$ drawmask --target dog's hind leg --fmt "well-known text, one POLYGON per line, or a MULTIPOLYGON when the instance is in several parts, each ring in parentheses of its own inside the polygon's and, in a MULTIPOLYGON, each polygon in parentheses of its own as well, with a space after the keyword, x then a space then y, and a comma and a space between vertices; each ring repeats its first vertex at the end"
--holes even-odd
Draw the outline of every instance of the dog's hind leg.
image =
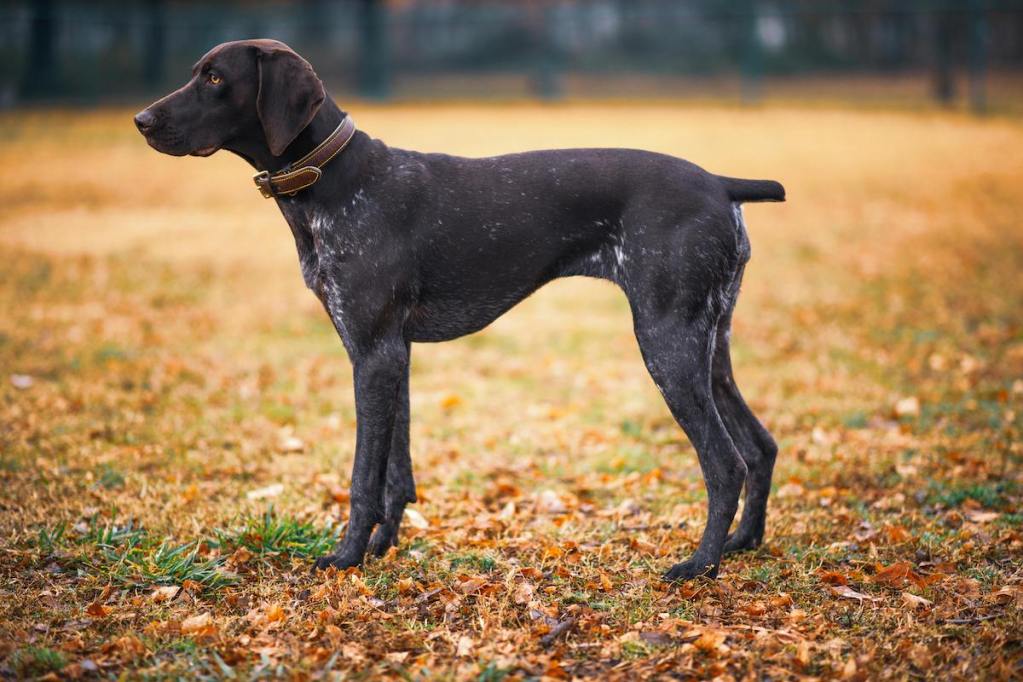
POLYGON ((647 367, 677 421, 686 433, 696 449, 708 494, 708 521, 697 550, 689 560, 675 565, 664 574, 665 580, 680 581, 702 575, 716 577, 726 536, 735 515, 746 468, 716 408, 712 393, 711 370, 718 315, 708 297, 689 301, 667 313, 644 312, 644 307, 635 303, 644 297, 631 295, 637 338, 647 367))
POLYGON ((391 449, 387 467, 385 493, 385 508, 383 521, 377 526, 370 540, 368 552, 376 556, 382 556, 391 547, 397 545, 400 526, 406 504, 417 502, 410 452, 409 436, 410 416, 409 389, 409 372, 407 368, 399 389, 392 438, 391 449))
POLYGON ((748 469, 745 484, 745 502, 738 529, 728 537, 723 548, 726 553, 756 548, 762 543, 765 529, 767 502, 777 450, 774 440, 748 407, 735 383, 730 356, 730 333, 731 319, 742 276, 741 266, 732 287, 727 309, 719 320, 712 367, 712 386, 716 407, 733 441, 748 469))

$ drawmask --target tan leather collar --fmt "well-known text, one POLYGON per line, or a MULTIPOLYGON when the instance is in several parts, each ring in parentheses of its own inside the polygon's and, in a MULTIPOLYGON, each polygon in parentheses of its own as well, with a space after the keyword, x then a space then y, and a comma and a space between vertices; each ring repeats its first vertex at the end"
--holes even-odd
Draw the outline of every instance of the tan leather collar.
POLYGON ((289 164, 283 169, 272 174, 268 171, 262 171, 254 175, 253 179, 258 189, 265 199, 280 196, 292 196, 299 191, 309 187, 318 181, 322 173, 321 169, 347 146, 356 132, 356 127, 351 117, 346 116, 335 130, 313 150, 300 159, 289 164))

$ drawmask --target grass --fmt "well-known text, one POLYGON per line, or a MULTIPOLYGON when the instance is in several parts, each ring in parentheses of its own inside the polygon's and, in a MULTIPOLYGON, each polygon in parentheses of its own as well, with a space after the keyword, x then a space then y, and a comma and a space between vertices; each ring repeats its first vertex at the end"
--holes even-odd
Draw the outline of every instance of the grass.
POLYGON ((35 677, 59 671, 64 668, 67 663, 66 656, 59 651, 43 647, 30 646, 17 650, 11 657, 11 668, 16 674, 26 677, 35 677))
POLYGON ((263 515, 244 518, 230 528, 223 529, 219 528, 214 531, 215 541, 212 545, 229 550, 244 548, 261 557, 273 555, 278 556, 310 558, 317 557, 330 551, 340 538, 340 529, 336 527, 315 528, 311 523, 301 522, 293 518, 278 516, 271 507, 263 515))
POLYGON ((719 578, 667 589, 656 577, 695 548, 704 522, 706 494, 694 453, 643 370, 624 297, 609 284, 573 279, 546 287, 479 335, 413 349, 412 438, 421 520, 404 524, 400 548, 358 570, 310 574, 310 562, 333 545, 345 523, 355 430, 350 371, 342 348, 315 298, 302 286, 288 229, 275 209, 252 191, 244 164, 228 156, 178 160, 153 154, 132 130, 129 111, 0 113, 0 311, 0 676, 171 678, 328 677, 499 680, 548 678, 755 677, 1006 679, 1020 676, 1023 591, 1023 281, 1022 125, 1014 119, 973 119, 947 112, 880 112, 774 106, 748 109, 638 105, 353 107, 361 126, 397 146, 480 155, 540 147, 606 144, 607 120, 628 119, 613 143, 680 154, 720 173, 783 179, 791 201, 746 209, 754 249, 732 334, 738 384, 781 445, 764 547, 726 559, 719 578), (46 163, 46 176, 19 171, 24 157, 46 163))

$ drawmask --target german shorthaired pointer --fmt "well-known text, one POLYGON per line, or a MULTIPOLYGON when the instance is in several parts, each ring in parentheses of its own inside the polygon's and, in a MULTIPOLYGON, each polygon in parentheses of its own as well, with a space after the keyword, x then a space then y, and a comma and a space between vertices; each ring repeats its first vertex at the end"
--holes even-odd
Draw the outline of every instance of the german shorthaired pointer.
POLYGON ((695 554, 664 573, 669 582, 717 574, 723 553, 757 547, 763 540, 767 499, 777 450, 774 441, 745 403, 733 379, 729 348, 730 322, 750 248, 740 203, 784 200, 784 188, 774 181, 725 178, 668 155, 625 149, 571 149, 527 152, 487 158, 465 158, 395 149, 361 132, 328 96, 310 64, 285 45, 268 39, 220 44, 199 60, 188 83, 136 115, 135 124, 151 146, 166 154, 207 156, 222 148, 235 153, 257 169, 257 189, 276 202, 293 232, 304 281, 322 302, 351 358, 357 409, 357 442, 352 478, 350 515, 344 538, 334 552, 317 560, 316 567, 360 565, 367 551, 379 556, 396 543, 404 507, 416 499, 409 449, 409 368, 411 343, 445 341, 480 330, 549 281, 559 277, 584 276, 608 279, 625 291, 631 306, 635 333, 649 373, 697 452, 709 498, 708 522, 695 554), (728 535, 744 483, 746 503, 737 529, 728 535))

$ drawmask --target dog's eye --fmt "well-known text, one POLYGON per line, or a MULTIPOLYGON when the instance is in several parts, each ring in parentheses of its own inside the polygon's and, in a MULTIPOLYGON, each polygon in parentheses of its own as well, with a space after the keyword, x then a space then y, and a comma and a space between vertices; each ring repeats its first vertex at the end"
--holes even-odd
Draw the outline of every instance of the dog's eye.
POLYGON ((208 76, 208 82, 213 85, 218 85, 222 82, 222 78, 218 75, 211 72, 208 76))

